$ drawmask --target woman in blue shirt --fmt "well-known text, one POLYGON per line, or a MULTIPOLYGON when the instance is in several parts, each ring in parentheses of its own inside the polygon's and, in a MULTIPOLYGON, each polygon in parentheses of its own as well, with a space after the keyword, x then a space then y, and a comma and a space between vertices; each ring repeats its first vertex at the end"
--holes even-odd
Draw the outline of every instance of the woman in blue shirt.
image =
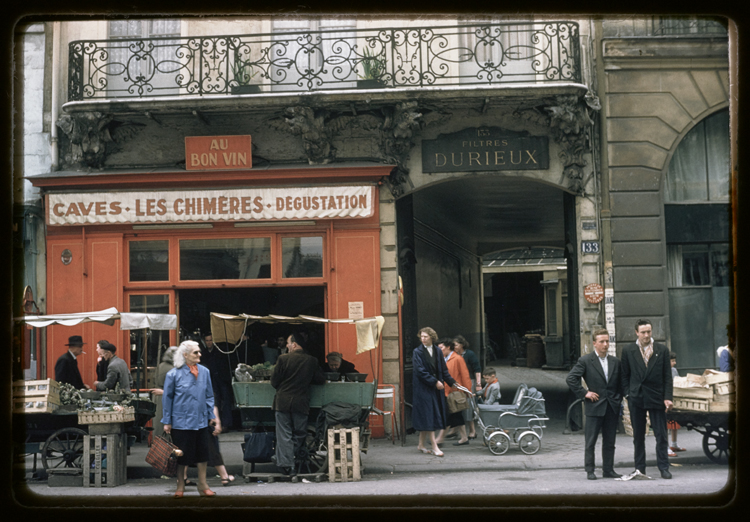
POLYGON ((174 355, 174 368, 167 373, 162 400, 164 432, 171 434, 174 443, 184 454, 177 459, 177 489, 174 498, 182 498, 185 486, 185 466, 196 465, 198 472, 198 487, 200 495, 210 497, 215 496, 206 483, 207 462, 209 458, 209 446, 212 442, 208 424, 215 425, 214 400, 209 370, 200 364, 201 351, 198 343, 191 341, 183 341, 174 355))

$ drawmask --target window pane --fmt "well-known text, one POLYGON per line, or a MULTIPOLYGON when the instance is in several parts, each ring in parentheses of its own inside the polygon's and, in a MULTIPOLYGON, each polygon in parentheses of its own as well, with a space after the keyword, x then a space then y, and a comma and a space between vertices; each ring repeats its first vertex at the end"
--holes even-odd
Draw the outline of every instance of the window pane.
POLYGON ((716 287, 729 287, 729 280, 730 270, 728 256, 728 245, 725 244, 721 245, 711 245, 711 265, 712 285, 716 287))
POLYGON ((709 190, 709 200, 728 200, 729 196, 730 164, 729 125, 729 116, 728 111, 723 111, 708 118, 705 122, 709 190))
POLYGON ((129 244, 129 261, 130 281, 165 281, 169 280, 169 240, 162 240, 160 241, 131 241, 129 244))
MULTIPOLYGON (((131 344, 130 348, 131 352, 130 361, 134 386, 141 388, 150 388, 155 387, 156 369, 164 352, 169 344, 169 330, 148 330, 131 330, 130 340, 131 344), (139 361, 146 361, 146 371, 139 361)), ((129 301, 129 311, 135 313, 152 313, 169 314, 169 295, 165 294, 131 295, 129 301)))
POLYGON ((682 139, 670 163, 665 181, 665 200, 671 202, 682 201, 704 201, 708 200, 707 187, 706 158, 705 153, 706 148, 704 132, 704 124, 700 123, 682 139))
POLYGON ((214 239, 180 240, 180 280, 243 279, 265 279, 271 277, 270 268, 270 238, 240 238, 236 239, 214 239))
POLYGON ((680 367, 687 368, 709 368, 714 367, 715 355, 712 305, 712 290, 707 288, 701 289, 684 289, 669 289, 670 325, 671 349, 677 353, 680 367))
POLYGON ((683 279, 682 277, 683 286, 693 286, 710 285, 709 258, 708 246, 704 245, 684 245, 682 248, 682 263, 683 279))
POLYGON ((283 277, 288 278, 313 277, 323 277, 323 262, 322 258, 323 250, 323 237, 302 237, 300 238, 282 238, 282 259, 283 277))

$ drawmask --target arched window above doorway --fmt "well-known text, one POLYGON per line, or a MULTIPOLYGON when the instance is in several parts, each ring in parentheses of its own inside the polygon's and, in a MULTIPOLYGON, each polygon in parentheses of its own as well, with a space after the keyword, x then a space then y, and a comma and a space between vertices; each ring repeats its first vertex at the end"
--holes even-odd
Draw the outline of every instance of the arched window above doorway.
POLYGON ((678 146, 668 168, 665 178, 665 203, 719 201, 726 202, 729 198, 730 163, 729 154, 729 114, 727 109, 708 117, 696 125, 682 140, 678 146))

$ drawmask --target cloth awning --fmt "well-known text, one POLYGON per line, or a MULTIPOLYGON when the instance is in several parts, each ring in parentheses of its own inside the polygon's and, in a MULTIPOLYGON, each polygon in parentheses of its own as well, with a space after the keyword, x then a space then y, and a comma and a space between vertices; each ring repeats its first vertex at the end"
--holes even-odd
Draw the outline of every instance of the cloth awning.
POLYGON ((72 326, 89 322, 96 322, 112 326, 116 320, 120 320, 120 330, 130 330, 148 328, 155 330, 177 330, 177 317, 173 314, 129 313, 122 313, 113 307, 100 311, 47 315, 25 316, 17 319, 27 324, 34 327, 43 327, 54 325, 72 326))
POLYGON ((379 344, 385 319, 381 316, 359 319, 329 319, 304 315, 293 317, 275 315, 259 316, 246 314, 232 315, 211 312, 211 334, 214 342, 226 342, 236 345, 240 343, 247 326, 258 322, 270 324, 279 323, 295 324, 316 323, 352 324, 356 327, 357 337, 357 354, 376 348, 379 344))

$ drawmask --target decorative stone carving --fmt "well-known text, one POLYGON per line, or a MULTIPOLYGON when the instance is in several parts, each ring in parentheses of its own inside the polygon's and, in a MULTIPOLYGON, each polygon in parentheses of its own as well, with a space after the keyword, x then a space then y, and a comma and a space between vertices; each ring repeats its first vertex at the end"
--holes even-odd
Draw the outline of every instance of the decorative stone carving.
POLYGON ((381 129, 379 147, 386 163, 395 163, 397 167, 389 178, 389 187, 394 197, 400 197, 404 192, 404 183, 412 184, 408 176, 409 170, 406 164, 409 157, 409 153, 414 145, 412 139, 415 133, 420 127, 421 113, 417 111, 418 105, 417 101, 401 102, 391 107, 383 107, 384 120, 381 129))
POLYGON ((599 100, 589 92, 583 103, 576 95, 563 96, 557 97, 558 105, 545 108, 550 114, 550 124, 553 138, 563 148, 559 155, 563 163, 563 175, 568 181, 568 188, 577 194, 584 193, 583 169, 588 163, 583 157, 587 150, 587 130, 594 125, 589 113, 589 109, 600 110, 599 100))
POLYGON ((283 123, 277 119, 268 121, 273 127, 290 131, 294 135, 298 135, 302 137, 304 151, 310 164, 327 164, 334 160, 336 155, 336 150, 332 143, 335 135, 353 122, 354 116, 343 115, 332 118, 330 111, 323 109, 317 109, 301 106, 296 106, 285 109, 285 118, 283 123))
POLYGON ((65 114, 57 121, 57 125, 66 135, 70 143, 70 149, 64 153, 63 163, 66 168, 101 168, 104 164, 107 155, 120 147, 116 146, 135 136, 143 126, 142 124, 121 122, 114 120, 112 116, 98 112, 84 112, 71 115, 65 114))

